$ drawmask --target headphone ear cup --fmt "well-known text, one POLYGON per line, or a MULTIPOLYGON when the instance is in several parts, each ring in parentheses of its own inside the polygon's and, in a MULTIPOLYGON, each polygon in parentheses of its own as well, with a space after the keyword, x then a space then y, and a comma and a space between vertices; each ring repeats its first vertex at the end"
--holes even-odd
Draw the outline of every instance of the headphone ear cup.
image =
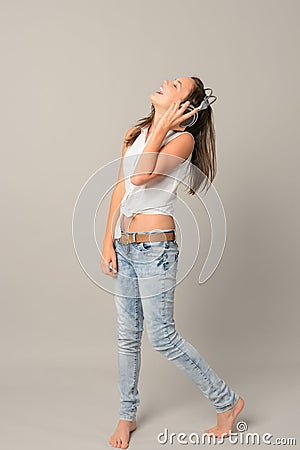
MULTIPOLYGON (((198 117, 198 110, 196 113, 179 124, 179 126, 185 127, 189 127, 191 126, 197 121, 198 117)), ((184 113, 185 114, 189 112, 194 110, 194 106, 193 108, 190 104, 185 110, 184 113)), ((181 107, 184 103, 181 103, 180 106, 181 107)))

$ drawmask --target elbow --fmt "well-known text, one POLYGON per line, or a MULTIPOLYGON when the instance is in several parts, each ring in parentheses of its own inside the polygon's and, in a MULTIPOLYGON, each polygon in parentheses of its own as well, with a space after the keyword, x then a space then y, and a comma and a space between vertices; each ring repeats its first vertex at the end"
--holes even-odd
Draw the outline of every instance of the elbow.
POLYGON ((139 175, 133 175, 130 177, 130 181, 133 185, 140 186, 146 183, 146 182, 145 178, 139 175))

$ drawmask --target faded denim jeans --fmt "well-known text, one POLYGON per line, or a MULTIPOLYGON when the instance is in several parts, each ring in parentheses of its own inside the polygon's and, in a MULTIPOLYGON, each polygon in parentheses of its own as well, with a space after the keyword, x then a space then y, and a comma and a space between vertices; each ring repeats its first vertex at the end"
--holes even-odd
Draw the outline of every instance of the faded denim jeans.
MULTIPOLYGON (((118 382, 120 401, 119 419, 134 421, 140 401, 138 386, 139 375, 141 363, 141 343, 144 319, 149 341, 154 348, 184 371, 212 403, 218 413, 224 412, 230 409, 237 403, 239 396, 216 373, 194 347, 180 335, 176 329, 173 315, 174 309, 174 297, 179 251, 177 240, 122 244, 118 239, 114 239, 114 246, 117 258, 118 272, 114 280, 115 285, 114 298, 117 311, 118 382)), ((172 230, 154 230, 146 233, 162 231, 167 232, 172 230)))

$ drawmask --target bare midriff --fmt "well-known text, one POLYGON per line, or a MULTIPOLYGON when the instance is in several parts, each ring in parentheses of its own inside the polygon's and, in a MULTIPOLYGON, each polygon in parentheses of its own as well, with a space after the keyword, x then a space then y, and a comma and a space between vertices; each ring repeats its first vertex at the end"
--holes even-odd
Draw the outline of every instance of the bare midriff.
POLYGON ((173 217, 169 215, 163 214, 147 214, 139 213, 129 217, 122 215, 120 221, 120 226, 122 231, 132 232, 136 232, 149 231, 159 229, 175 229, 175 223, 173 217))

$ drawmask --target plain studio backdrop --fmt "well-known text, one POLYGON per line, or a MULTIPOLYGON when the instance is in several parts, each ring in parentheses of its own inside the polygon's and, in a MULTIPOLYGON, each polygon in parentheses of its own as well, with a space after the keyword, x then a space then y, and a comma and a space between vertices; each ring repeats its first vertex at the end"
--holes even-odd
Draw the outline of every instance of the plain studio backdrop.
MULTIPOLYGON (((219 97, 213 106, 217 139, 217 174, 214 184, 224 207, 227 224, 226 246, 218 268, 205 284, 198 284, 198 277, 209 248, 211 233, 208 217, 202 204, 181 190, 180 197, 192 210, 201 234, 201 247, 195 264, 176 289, 175 316, 178 331, 199 350, 209 363, 245 401, 245 408, 240 417, 252 432, 295 437, 299 402, 299 161, 299 2, 295 1, 147 1, 106 2, 93 0, 27 1, 2 0, 0 5, 1 53, 1 342, 1 448, 8 450, 88 450, 109 448, 108 440, 117 422, 119 405, 117 382, 116 314, 113 296, 90 279, 78 261, 72 238, 72 218, 76 201, 83 186, 96 171, 120 157, 123 138, 128 128, 150 112, 150 94, 156 91, 164 80, 196 75, 219 97)), ((151 347, 144 329, 140 386, 141 404, 138 414, 138 430, 132 434, 131 449, 161 448, 156 436, 166 428, 171 432, 200 432, 216 423, 215 409, 185 374, 151 347)), ((108 212, 97 217, 96 231, 100 248, 108 212)), ((194 245, 186 236, 184 244, 186 249, 194 245)), ((111 170, 111 183, 115 182, 118 173, 111 170)), ((183 448, 176 441, 171 448, 183 448)), ((99 201, 103 194, 100 184, 99 201)))

